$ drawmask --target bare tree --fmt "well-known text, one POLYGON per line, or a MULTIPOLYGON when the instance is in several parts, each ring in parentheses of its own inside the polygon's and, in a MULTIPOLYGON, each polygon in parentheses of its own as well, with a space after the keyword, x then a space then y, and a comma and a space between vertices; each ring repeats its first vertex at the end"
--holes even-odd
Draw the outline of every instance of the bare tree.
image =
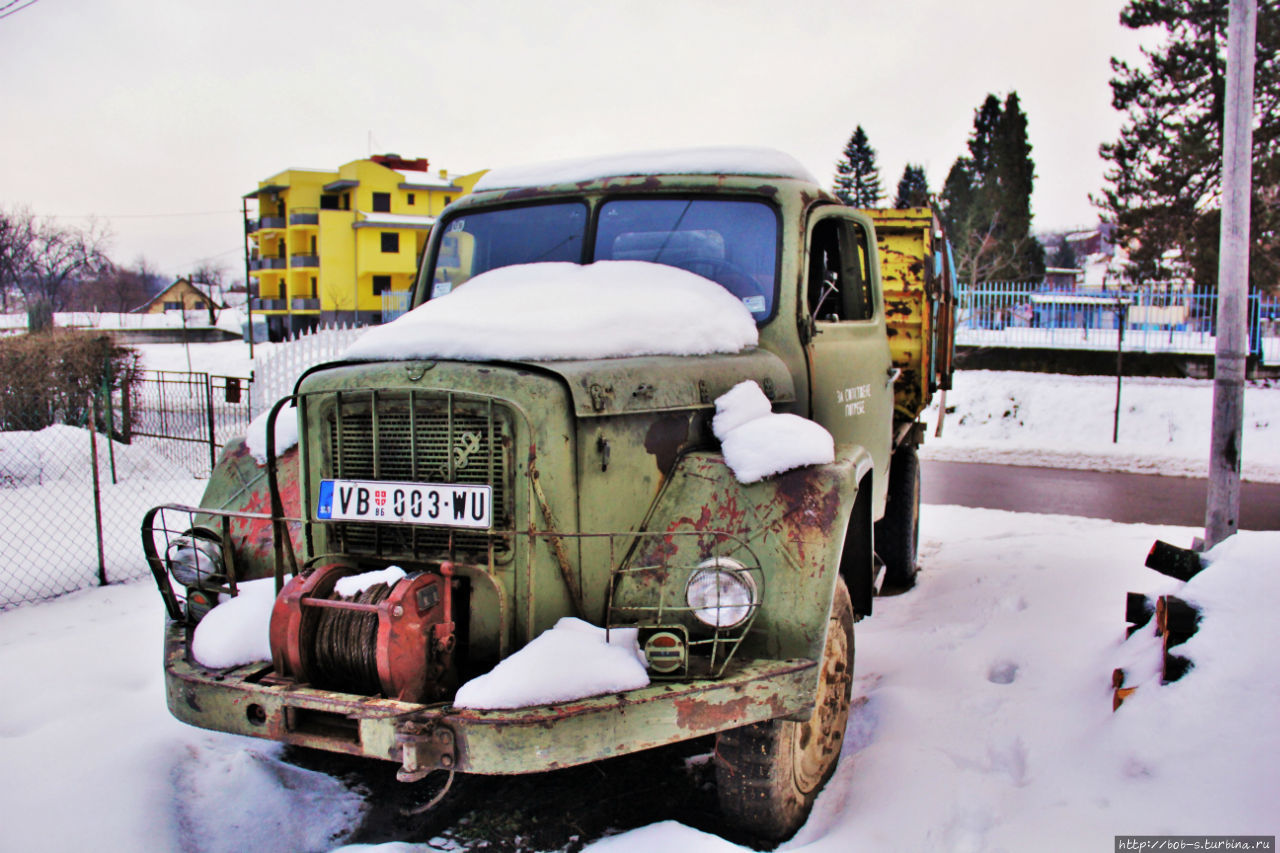
POLYGON ((28 259, 34 239, 33 217, 26 209, 18 208, 11 211, 0 210, 0 310, 7 312, 18 305, 19 290, 19 278, 27 267, 28 259))
POLYGON ((157 291, 155 280, 157 276, 145 258, 139 257, 132 266, 124 267, 110 263, 96 275, 83 281, 75 288, 68 301, 68 307, 85 310, 126 313, 136 309, 147 302, 157 291))
POLYGON ((84 229, 64 226, 50 219, 40 219, 26 214, 26 221, 32 235, 26 251, 18 260, 16 285, 23 295, 34 328, 42 328, 55 312, 66 307, 74 290, 83 282, 100 274, 109 264, 105 249, 110 237, 109 229, 101 222, 92 218, 84 229))
POLYGON ((202 289, 209 298, 208 308, 210 325, 216 324, 216 308, 221 306, 225 301, 225 280, 226 272, 224 266, 207 261, 195 269, 192 275, 191 285, 202 289))

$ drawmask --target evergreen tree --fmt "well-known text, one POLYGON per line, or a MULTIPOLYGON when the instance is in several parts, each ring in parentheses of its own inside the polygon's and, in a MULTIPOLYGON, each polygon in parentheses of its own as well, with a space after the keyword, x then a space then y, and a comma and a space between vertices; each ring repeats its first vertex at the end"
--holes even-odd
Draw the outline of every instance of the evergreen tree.
POLYGON ((923 166, 907 164, 898 184, 894 205, 895 208, 924 207, 929 205, 929 194, 926 175, 923 166))
MULTIPOLYGON (((1101 156, 1111 164, 1101 198, 1094 201, 1116 222, 1118 241, 1130 246, 1131 274, 1137 280, 1162 278, 1170 274, 1164 262, 1166 251, 1177 249, 1189 264, 1198 289, 1216 289, 1220 222, 1221 167, 1229 0, 1131 0, 1119 17, 1122 25, 1131 29, 1162 28, 1168 36, 1163 44, 1143 51, 1144 62, 1135 67, 1113 58, 1113 105, 1127 114, 1118 141, 1100 146, 1101 156)), ((1257 12, 1252 181, 1250 277, 1255 284, 1274 286, 1280 279, 1280 1, 1259 0, 1257 12)))
POLYGON ((1002 103, 991 94, 975 112, 974 127, 968 143, 970 155, 957 158, 945 181, 941 197, 942 209, 957 256, 957 267, 962 278, 971 282, 1037 279, 1044 275, 1044 247, 1032 236, 1030 199, 1034 182, 1034 165, 1027 136, 1027 120, 1016 92, 1011 92, 1002 103))
POLYGON ((871 208, 876 206, 882 195, 875 150, 870 147, 865 130, 859 125, 849 139, 837 164, 833 192, 845 204, 859 208, 871 208))

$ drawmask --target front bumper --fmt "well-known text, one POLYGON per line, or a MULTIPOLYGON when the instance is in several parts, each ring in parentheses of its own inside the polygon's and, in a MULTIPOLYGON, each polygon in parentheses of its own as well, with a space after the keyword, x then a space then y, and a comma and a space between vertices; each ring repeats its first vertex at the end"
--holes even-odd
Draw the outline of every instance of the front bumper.
POLYGON ((176 718, 195 726, 324 750, 400 762, 402 779, 411 780, 439 768, 479 774, 508 774, 547 771, 638 751, 774 718, 804 716, 810 712, 818 670, 810 659, 743 661, 721 679, 655 683, 645 688, 559 704, 500 711, 459 710, 446 704, 425 705, 319 690, 273 680, 268 663, 227 671, 209 670, 187 659, 184 626, 171 620, 165 631, 165 665, 168 708, 176 718))

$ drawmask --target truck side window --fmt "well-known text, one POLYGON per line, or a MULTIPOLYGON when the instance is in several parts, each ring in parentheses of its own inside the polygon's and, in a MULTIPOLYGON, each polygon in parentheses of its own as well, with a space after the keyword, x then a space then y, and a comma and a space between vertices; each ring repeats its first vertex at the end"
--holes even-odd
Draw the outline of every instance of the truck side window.
POLYGON ((811 239, 809 261, 808 290, 808 303, 811 316, 815 319, 829 322, 843 320, 843 301, 841 290, 843 284, 841 272, 840 244, 838 231, 839 221, 833 218, 820 221, 814 228, 811 239))
POLYGON ((847 283, 844 289, 845 307, 845 318, 851 320, 869 320, 875 315, 869 268, 869 256, 866 250, 867 234, 858 223, 848 222, 842 230, 843 236, 847 243, 844 255, 846 259, 846 277, 847 283))
POLYGON ((808 279, 808 303, 811 316, 817 321, 834 322, 867 320, 874 316, 864 230, 856 223, 831 216, 816 223, 811 236, 808 279))

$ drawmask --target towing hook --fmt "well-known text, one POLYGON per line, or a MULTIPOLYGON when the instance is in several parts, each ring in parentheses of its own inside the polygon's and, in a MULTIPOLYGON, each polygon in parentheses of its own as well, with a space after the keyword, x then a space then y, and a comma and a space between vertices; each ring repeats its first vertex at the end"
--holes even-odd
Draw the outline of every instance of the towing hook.
POLYGON ((452 773, 457 763, 455 752, 456 737, 451 730, 440 724, 426 724, 411 720, 400 726, 396 734, 396 741, 400 748, 401 766, 397 772, 397 780, 406 783, 419 781, 437 770, 446 770, 452 773))

